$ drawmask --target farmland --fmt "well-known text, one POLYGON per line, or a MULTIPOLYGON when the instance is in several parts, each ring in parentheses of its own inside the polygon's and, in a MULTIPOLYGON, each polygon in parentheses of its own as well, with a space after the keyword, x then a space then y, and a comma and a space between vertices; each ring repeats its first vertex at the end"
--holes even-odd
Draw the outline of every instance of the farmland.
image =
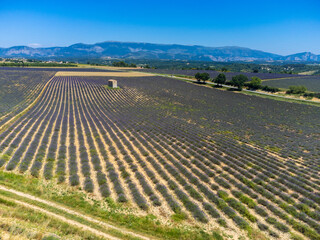
MULTIPOLYGON (((210 76, 210 78, 214 78, 217 77, 220 72, 216 71, 208 70, 177 70, 157 69, 136 69, 139 71, 154 73, 157 73, 171 75, 180 75, 191 76, 193 77, 198 72, 202 73, 207 72, 210 76)), ((299 77, 299 75, 288 74, 274 73, 259 73, 239 72, 223 72, 226 76, 227 80, 231 80, 233 76, 235 76, 241 74, 246 75, 249 79, 254 76, 256 76, 263 80, 272 79, 284 78, 299 77)))
POLYGON ((48 80, 55 74, 51 72, 42 71, 32 72, 26 72, 22 75, 21 71, 9 70, 11 71, 1 70, 0 73, 0 126, 14 116, 18 114, 22 111, 33 102, 40 93, 42 89, 45 85, 48 80))
MULTIPOLYGON (((258 77, 262 80, 262 84, 270 87, 274 87, 278 88, 287 89, 291 86, 297 86, 302 85, 306 87, 308 91, 315 92, 320 92, 320 76, 307 76, 292 74, 270 73, 260 73, 238 72, 225 72, 223 73, 226 77, 227 81, 229 81, 235 76, 241 74, 247 76, 249 80, 254 76, 258 77)), ((216 71, 208 70, 178 70, 156 69, 140 69, 138 71, 151 73, 156 74, 160 74, 180 76, 185 76, 194 77, 196 73, 200 72, 201 73, 208 73, 211 79, 216 78, 220 72, 216 71)))
MULTIPOLYGON (((21 75, 43 73, 40 83, 36 82, 37 77, 31 77, 33 84, 42 84, 37 89, 44 91, 33 107, 0 133, 0 167, 4 173, 10 172, 41 181, 50 182, 79 191, 86 196, 94 196, 102 202, 110 203, 110 199, 133 210, 137 216, 153 215, 162 225, 177 221, 188 226, 197 226, 206 231, 211 231, 217 227, 243 236, 257 229, 269 238, 290 239, 290 233, 308 239, 320 239, 320 177, 319 173, 320 145, 320 108, 316 107, 277 101, 204 87, 165 77, 115 73, 108 73, 117 79, 120 89, 114 90, 105 88, 108 77, 95 73, 70 73, 58 74, 48 82, 54 71, 22 70, 21 75)), ((8 78, 4 85, 9 86, 11 82, 9 73, 3 72, 3 78, 8 78)), ((30 103, 34 97, 30 91, 30 103)), ((141 226, 142 233, 148 231, 141 226)), ((12 206, 5 204, 9 211, 12 206)), ((25 90, 16 88, 19 93, 25 90)), ((6 109, 13 109, 14 104, 6 109)), ((129 228, 133 226, 122 223, 129 228)))
POLYGON ((295 86, 299 85, 303 85, 304 86, 310 91, 316 92, 320 92, 320 76, 298 76, 300 77, 288 78, 278 79, 263 81, 263 84, 274 87, 289 89, 289 86, 295 85, 295 86))

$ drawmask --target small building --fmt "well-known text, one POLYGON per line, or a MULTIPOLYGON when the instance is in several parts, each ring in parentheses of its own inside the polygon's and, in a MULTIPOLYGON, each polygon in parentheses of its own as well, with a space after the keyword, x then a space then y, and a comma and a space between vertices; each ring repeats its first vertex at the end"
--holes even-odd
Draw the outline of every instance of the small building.
POLYGON ((111 79, 109 79, 108 82, 108 86, 111 88, 117 88, 117 80, 111 79))

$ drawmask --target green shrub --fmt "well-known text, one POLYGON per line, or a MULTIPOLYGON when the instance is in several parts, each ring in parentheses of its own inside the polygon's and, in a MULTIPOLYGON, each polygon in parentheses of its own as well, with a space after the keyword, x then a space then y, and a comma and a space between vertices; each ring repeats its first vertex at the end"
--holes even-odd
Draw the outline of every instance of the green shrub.
POLYGON ((300 94, 305 93, 307 89, 306 87, 301 85, 302 86, 289 86, 289 90, 286 91, 287 94, 300 94))
POLYGON ((270 228, 268 226, 262 223, 258 223, 258 228, 262 231, 266 231, 270 228))
POLYGON ((256 205, 255 210, 260 216, 267 217, 268 215, 268 213, 262 208, 257 206, 256 205))
POLYGON ((60 237, 54 234, 53 234, 46 236, 41 239, 43 240, 57 240, 62 239, 60 237))
POLYGON ((274 226, 279 230, 283 232, 289 232, 289 228, 283 224, 278 222, 277 223, 276 222, 274 226))
POLYGON ((224 227, 227 227, 227 224, 225 220, 221 218, 219 218, 217 222, 218 222, 218 224, 224 227))
POLYGON ((12 207, 16 206, 16 203, 14 202, 8 201, 4 199, 0 198, 0 206, 1 204, 12 207))
POLYGON ((277 222, 277 220, 275 218, 269 217, 265 220, 269 223, 272 224, 278 223, 277 222))
POLYGON ((237 216, 236 215, 233 219, 233 220, 238 226, 238 227, 242 229, 249 230, 250 228, 249 224, 243 219, 241 217, 237 216))
POLYGON ((213 232, 212 235, 213 239, 216 240, 223 240, 223 238, 219 233, 215 232, 213 232))
POLYGON ((241 202, 247 205, 249 206, 247 207, 254 208, 257 204, 255 202, 255 201, 248 197, 244 195, 242 195, 239 199, 241 202))
POLYGON ((227 201, 229 205, 237 211, 243 216, 247 218, 252 222, 256 222, 256 217, 255 217, 252 215, 250 213, 244 205, 243 205, 239 202, 233 198, 228 198, 227 201))
POLYGON ((271 236, 275 238, 279 238, 279 235, 277 233, 270 230, 269 232, 270 236, 271 236))
POLYGON ((171 217, 171 219, 176 222, 180 222, 186 219, 187 219, 187 214, 182 211, 178 211, 180 212, 174 213, 171 217))
POLYGON ((220 190, 218 192, 218 196, 224 200, 227 200, 228 196, 228 193, 224 191, 220 190))

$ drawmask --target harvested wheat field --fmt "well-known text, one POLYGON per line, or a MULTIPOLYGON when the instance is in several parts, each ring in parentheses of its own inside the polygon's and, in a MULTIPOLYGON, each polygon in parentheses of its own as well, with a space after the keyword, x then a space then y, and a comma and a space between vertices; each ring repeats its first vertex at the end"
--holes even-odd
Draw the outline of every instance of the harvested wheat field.
POLYGON ((152 76, 152 74, 139 72, 135 72, 113 71, 107 71, 109 72, 103 71, 92 72, 74 71, 69 72, 67 71, 58 71, 55 76, 63 76, 68 77, 66 76, 71 76, 94 77, 135 77, 152 76))

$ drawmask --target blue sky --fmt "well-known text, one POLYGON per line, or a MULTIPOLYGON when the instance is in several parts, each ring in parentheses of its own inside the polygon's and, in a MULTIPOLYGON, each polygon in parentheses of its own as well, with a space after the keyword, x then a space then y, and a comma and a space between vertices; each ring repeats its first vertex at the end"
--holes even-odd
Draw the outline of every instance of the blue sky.
POLYGON ((160 1, 145 0, 127 1, 69 1, 65 0, 45 1, 1 1, 0 8, 0 47, 7 47, 21 45, 48 47, 55 46, 67 46, 78 42, 93 43, 111 40, 120 41, 185 44, 189 45, 222 46, 241 46, 284 55, 300 52, 309 51, 320 55, 320 0, 273 0, 255 1, 251 0, 235 1, 228 0, 212 1, 199 0, 195 1, 166 0, 160 1))

